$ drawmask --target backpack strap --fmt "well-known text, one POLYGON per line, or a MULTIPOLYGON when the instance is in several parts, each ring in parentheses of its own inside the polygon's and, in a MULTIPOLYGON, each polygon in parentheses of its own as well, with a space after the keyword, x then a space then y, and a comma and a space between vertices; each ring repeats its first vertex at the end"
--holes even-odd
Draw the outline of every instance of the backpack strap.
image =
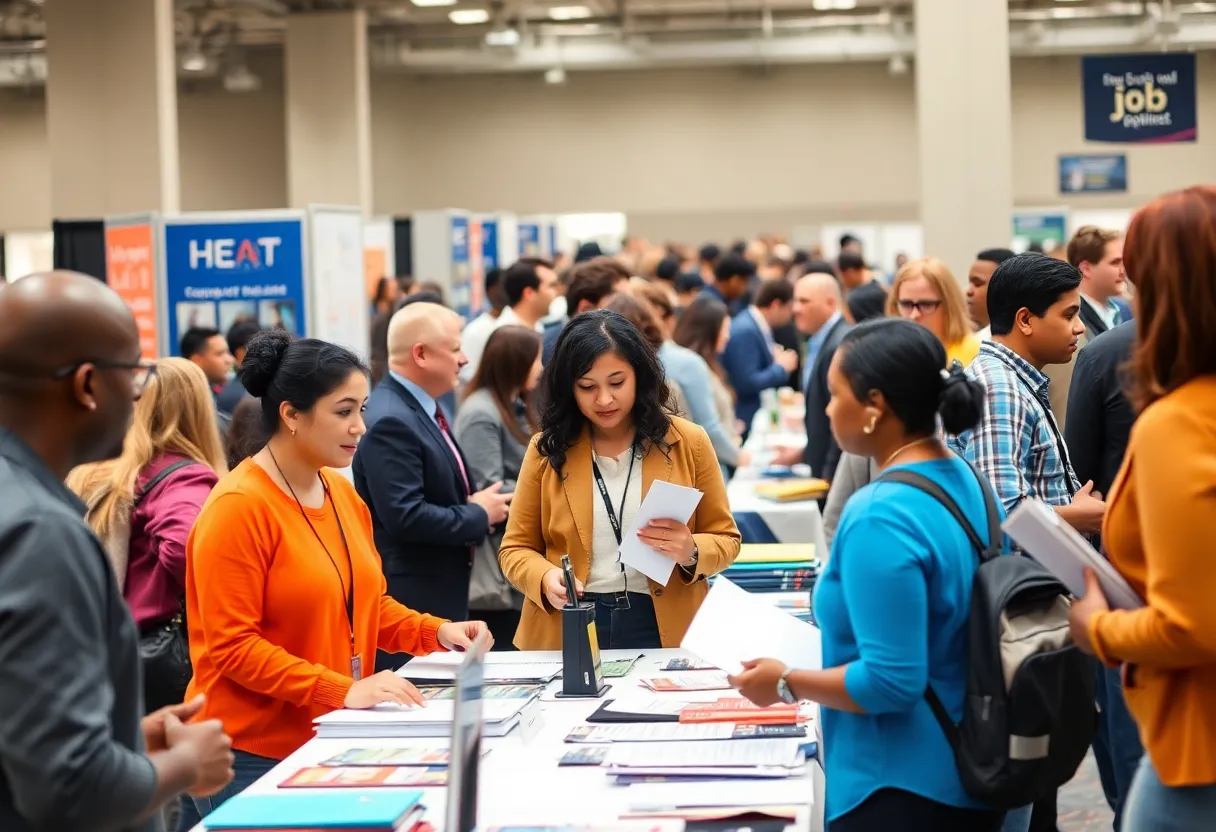
MULTIPOLYGON (((988 524, 988 544, 984 542, 956 502, 940 485, 922 474, 902 468, 888 471, 880 475, 879 479, 904 484, 922 491, 935 499, 955 518, 977 551, 981 564, 1002 554, 1003 546, 1003 535, 1000 525, 1000 516, 993 490, 986 478, 970 461, 966 460, 977 480, 984 501, 988 524)), ((959 729, 930 684, 926 686, 924 697, 951 747, 957 754, 961 741, 959 729)))
POLYGON ((200 464, 192 459, 182 459, 168 465, 151 478, 138 493, 134 496, 133 507, 138 506, 145 496, 151 492, 155 486, 159 484, 174 472, 191 465, 200 464))

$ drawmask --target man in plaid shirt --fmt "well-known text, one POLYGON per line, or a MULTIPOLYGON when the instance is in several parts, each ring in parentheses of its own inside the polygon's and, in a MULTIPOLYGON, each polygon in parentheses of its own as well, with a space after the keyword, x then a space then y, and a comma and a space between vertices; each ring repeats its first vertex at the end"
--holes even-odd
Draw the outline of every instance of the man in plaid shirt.
MULTIPOLYGON (((1046 365, 1069 363, 1085 327, 1079 315, 1081 274, 1069 263, 1029 252, 1007 260, 998 266, 988 284, 987 304, 993 340, 984 343, 966 373, 987 388, 980 425, 948 440, 950 448, 973 463, 988 477, 1008 513, 1026 498, 1039 498, 1081 533, 1099 533, 1106 507, 1091 481, 1080 487, 1072 468, 1063 438, 1050 409, 1049 380, 1042 370, 1046 365)), ((1002 832, 1055 832, 1057 815, 1055 794, 1032 806, 1008 812, 1002 832)))
POLYGON ((1080 316, 1080 273, 1066 262, 1031 252, 1011 258, 999 266, 990 280, 987 303, 992 327, 992 342, 985 342, 966 373, 985 386, 987 393, 980 425, 949 440, 949 447, 975 464, 990 480, 1008 513, 1027 497, 1037 498, 1056 509, 1060 516, 1083 533, 1099 533, 1105 507, 1099 495, 1092 494, 1093 482, 1080 486, 1073 471, 1061 433, 1050 409, 1049 380, 1042 370, 1046 365, 1069 363, 1085 328, 1080 316))

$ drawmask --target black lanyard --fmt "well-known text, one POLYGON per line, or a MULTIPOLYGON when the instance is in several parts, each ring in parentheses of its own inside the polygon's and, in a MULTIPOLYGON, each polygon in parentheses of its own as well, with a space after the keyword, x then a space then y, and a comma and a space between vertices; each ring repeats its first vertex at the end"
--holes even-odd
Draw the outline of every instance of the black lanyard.
POLYGON ((1055 441, 1057 452, 1061 458, 1061 463, 1064 469, 1064 474, 1066 489, 1070 497, 1075 496, 1075 490, 1073 486, 1074 473, 1065 441, 1060 433, 1050 406, 1050 401, 1045 403, 1037 390, 1015 368, 1015 375, 1019 381, 1031 394, 1040 407, 1055 441))
POLYGON ((326 498, 332 508, 346 554, 350 571, 351 584, 348 589, 339 567, 311 520, 291 485, 283 473, 272 452, 269 453, 302 515, 330 562, 338 578, 344 598, 350 634, 351 654, 355 657, 354 604, 354 574, 353 559, 336 504, 328 486, 323 477, 318 473, 326 498))
POLYGON ((594 449, 592 462, 595 481, 602 498, 611 527, 619 547, 623 541, 623 535, 620 520, 622 520, 625 508, 625 502, 629 487, 636 458, 636 446, 630 446, 630 463, 620 503, 620 519, 614 509, 606 485, 595 459, 594 449))

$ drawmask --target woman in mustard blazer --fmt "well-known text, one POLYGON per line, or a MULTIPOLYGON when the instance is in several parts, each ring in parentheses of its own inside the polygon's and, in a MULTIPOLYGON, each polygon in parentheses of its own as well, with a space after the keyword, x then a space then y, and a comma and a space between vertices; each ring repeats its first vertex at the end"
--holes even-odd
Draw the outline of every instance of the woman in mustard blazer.
POLYGON ((499 558, 505 576, 526 598, 514 644, 524 651, 561 648, 561 609, 568 597, 560 565, 563 554, 571 558, 578 596, 595 604, 599 648, 649 649, 678 646, 707 591, 707 578, 731 565, 740 550, 740 536, 732 516, 716 455, 703 428, 671 415, 662 407, 668 396, 667 383, 656 355, 632 324, 616 312, 599 310, 575 316, 562 332, 544 376, 540 435, 530 444, 521 469, 499 558), (688 525, 672 520, 655 520, 639 531, 639 539, 676 565, 665 587, 622 564, 616 554, 621 538, 631 527, 641 502, 655 479, 695 488, 704 494, 688 525))

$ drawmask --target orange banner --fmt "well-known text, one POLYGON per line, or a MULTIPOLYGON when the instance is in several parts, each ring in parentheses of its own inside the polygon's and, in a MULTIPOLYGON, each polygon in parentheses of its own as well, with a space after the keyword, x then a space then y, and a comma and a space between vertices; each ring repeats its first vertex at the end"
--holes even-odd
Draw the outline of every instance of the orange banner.
POLYGON ((156 289, 153 255, 153 229, 149 223, 123 226, 107 227, 105 231, 107 282, 125 301, 135 316, 139 332, 142 357, 147 360, 158 358, 156 289))
POLYGON ((365 284, 369 302, 374 301, 380 278, 386 276, 393 277, 386 274, 387 262, 387 254, 384 248, 377 246, 365 246, 363 250, 364 256, 364 262, 365 284))

